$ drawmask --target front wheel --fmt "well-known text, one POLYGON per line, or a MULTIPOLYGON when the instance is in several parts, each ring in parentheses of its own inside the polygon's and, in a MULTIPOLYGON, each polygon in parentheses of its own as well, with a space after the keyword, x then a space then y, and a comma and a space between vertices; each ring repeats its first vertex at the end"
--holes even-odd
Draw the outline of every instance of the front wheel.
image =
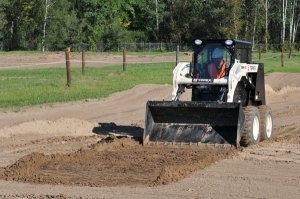
POLYGON ((260 116, 258 108, 253 106, 249 106, 242 108, 244 109, 245 119, 244 130, 242 134, 240 144, 243 146, 248 146, 252 144, 257 144, 260 140, 260 116))
POLYGON ((262 105, 258 107, 260 114, 261 118, 260 127, 261 137, 261 141, 266 140, 270 140, 272 139, 273 127, 273 122, 272 113, 271 109, 267 106, 266 105, 262 105))

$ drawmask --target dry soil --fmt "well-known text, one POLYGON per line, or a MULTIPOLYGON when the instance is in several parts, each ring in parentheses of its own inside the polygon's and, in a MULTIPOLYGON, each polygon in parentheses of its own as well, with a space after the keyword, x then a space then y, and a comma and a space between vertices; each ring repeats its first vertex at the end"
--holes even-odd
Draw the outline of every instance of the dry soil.
MULTIPOLYGON (((170 99, 171 85, 139 85, 130 90, 114 94, 106 99, 28 107, 16 112, 8 111, 0 113, 0 198, 179 198, 300 198, 300 99, 300 74, 272 73, 266 77, 266 84, 267 103, 272 108, 274 121, 274 139, 251 147, 239 149, 226 145, 222 146, 203 145, 199 146, 141 146, 139 139, 143 132, 146 100, 170 99)), ((182 98, 188 99, 190 93, 186 92, 182 98)))

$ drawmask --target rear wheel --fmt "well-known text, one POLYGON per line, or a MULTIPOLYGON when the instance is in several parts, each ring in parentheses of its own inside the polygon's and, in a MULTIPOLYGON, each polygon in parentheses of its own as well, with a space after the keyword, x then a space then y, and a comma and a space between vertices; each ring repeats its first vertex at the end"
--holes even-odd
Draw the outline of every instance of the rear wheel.
POLYGON ((245 121, 244 131, 243 132, 240 143, 243 146, 248 146, 252 144, 257 144, 260 140, 260 116, 258 108, 253 106, 247 106, 249 107, 244 107, 245 121))
POLYGON ((271 110, 268 106, 264 105, 262 105, 258 107, 259 109, 261 119, 260 122, 261 141, 265 140, 269 140, 272 139, 273 127, 272 111, 271 110))

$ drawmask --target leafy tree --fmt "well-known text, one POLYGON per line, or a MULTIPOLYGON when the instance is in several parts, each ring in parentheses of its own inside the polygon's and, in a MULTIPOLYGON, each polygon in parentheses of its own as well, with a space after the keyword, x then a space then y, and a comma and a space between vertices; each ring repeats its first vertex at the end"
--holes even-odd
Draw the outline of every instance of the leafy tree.
POLYGON ((106 43, 104 50, 114 50, 121 44, 128 42, 174 42, 178 43, 189 42, 196 38, 235 38, 248 40, 254 43, 279 43, 284 39, 289 38, 290 45, 300 41, 298 30, 300 14, 300 0, 294 0, 216 0, 212 1, 206 0, 119 0, 112 1, 102 0, 46 0, 49 2, 47 20, 45 20, 45 0, 0 0, 0 43, 3 44, 5 50, 41 50, 43 45, 48 50, 62 50, 69 46, 79 49, 83 45, 87 45, 89 50, 96 50, 99 44, 106 43), (283 27, 282 2, 287 2, 286 17, 286 30, 282 33, 283 27))
POLYGON ((188 0, 168 0, 165 5, 165 9, 168 11, 164 13, 162 23, 160 24, 159 31, 159 37, 162 41, 169 42, 174 42, 181 43, 185 41, 189 38, 189 22, 190 18, 191 2, 188 0))
POLYGON ((5 49, 9 50, 30 49, 34 50, 37 46, 38 41, 38 37, 41 31, 41 19, 42 13, 39 8, 42 2, 41 0, 15 0, 11 1, 3 1, 1 7, 2 7, 4 23, 3 28, 4 45, 5 49))
POLYGON ((239 37, 242 24, 241 19, 241 13, 240 9, 241 5, 240 1, 232 0, 219 0, 213 1, 201 0, 203 1, 192 0, 193 5, 192 6, 193 10, 190 16, 192 16, 191 23, 191 27, 192 37, 196 38, 213 38, 217 39, 226 38, 235 38, 239 37))
POLYGON ((77 0, 75 4, 75 8, 77 12, 77 16, 81 25, 81 34, 82 42, 88 44, 92 50, 96 48, 97 43, 103 42, 108 44, 109 48, 115 46, 119 43, 134 41, 139 37, 145 39, 142 32, 133 28, 135 27, 134 21, 136 18, 136 14, 135 9, 140 8, 141 5, 143 5, 140 1, 130 0, 117 0, 113 1, 99 0, 77 0))
POLYGON ((164 3, 157 1, 157 6, 155 1, 153 0, 147 0, 143 1, 136 1, 137 3, 133 5, 133 9, 135 10, 134 16, 132 16, 132 22, 129 27, 129 30, 141 33, 141 37, 136 38, 145 41, 149 40, 152 41, 158 41, 158 32, 156 22, 158 22, 158 23, 162 21, 162 12, 164 8, 164 3), (156 14, 156 10, 157 8, 157 12, 156 14))
POLYGON ((3 36, 5 22, 5 18, 4 13, 2 8, 4 8, 4 6, 6 2, 6 0, 5 2, 4 0, 0 2, 0 46, 1 44, 0 49, 4 48, 3 47, 3 43, 5 39, 4 34, 3 36))
POLYGON ((270 39, 270 43, 276 44, 280 44, 281 38, 280 39, 281 33, 281 28, 282 24, 281 19, 281 0, 273 0, 272 4, 271 2, 270 4, 269 26, 270 39))
POLYGON ((49 16, 47 38, 46 44, 49 50, 64 50, 66 47, 71 46, 74 48, 78 48, 77 44, 80 42, 79 21, 77 17, 76 18, 76 13, 72 6, 72 2, 68 0, 61 0, 59 1, 54 1, 49 9, 49 16))

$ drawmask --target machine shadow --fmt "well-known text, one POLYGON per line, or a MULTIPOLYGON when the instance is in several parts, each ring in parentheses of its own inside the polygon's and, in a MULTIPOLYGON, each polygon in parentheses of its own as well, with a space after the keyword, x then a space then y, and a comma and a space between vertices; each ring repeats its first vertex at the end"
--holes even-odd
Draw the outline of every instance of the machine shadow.
POLYGON ((109 135, 113 134, 117 136, 118 137, 127 137, 125 136, 131 137, 135 140, 141 142, 142 140, 144 129, 140 127, 135 126, 119 125, 116 124, 112 122, 110 123, 99 123, 98 122, 99 126, 93 128, 92 132, 98 135, 109 135))

